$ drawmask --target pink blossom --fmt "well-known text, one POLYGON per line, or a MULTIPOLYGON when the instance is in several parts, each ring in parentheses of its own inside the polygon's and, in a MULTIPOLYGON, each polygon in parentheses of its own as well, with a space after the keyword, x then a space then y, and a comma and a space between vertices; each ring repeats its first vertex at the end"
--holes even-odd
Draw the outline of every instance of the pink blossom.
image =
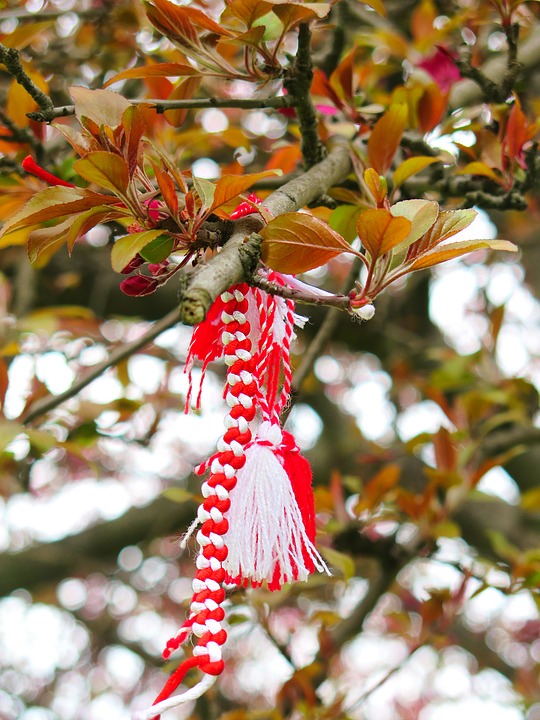
POLYGON ((451 52, 439 45, 434 54, 420 62, 418 66, 427 72, 437 84, 442 92, 446 93, 451 89, 452 85, 460 79, 461 75, 454 58, 451 52))

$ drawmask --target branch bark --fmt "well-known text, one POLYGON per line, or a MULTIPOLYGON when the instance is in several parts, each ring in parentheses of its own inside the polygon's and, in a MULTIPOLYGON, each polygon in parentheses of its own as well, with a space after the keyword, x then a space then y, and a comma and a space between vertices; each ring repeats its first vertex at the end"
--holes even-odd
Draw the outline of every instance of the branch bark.
MULTIPOLYGON (((232 285, 247 280, 246 270, 249 266, 256 243, 254 236, 262 226, 262 220, 254 216, 249 216, 237 222, 235 230, 223 249, 196 272, 180 301, 180 318, 185 324, 193 325, 202 321, 214 300, 232 285), (246 247, 246 240, 249 236, 251 245, 246 247)), ((270 195, 265 201, 265 207, 274 217, 303 207, 325 194, 329 188, 345 179, 351 169, 351 164, 348 143, 340 142, 335 145, 326 158, 302 175, 292 180, 270 195)))

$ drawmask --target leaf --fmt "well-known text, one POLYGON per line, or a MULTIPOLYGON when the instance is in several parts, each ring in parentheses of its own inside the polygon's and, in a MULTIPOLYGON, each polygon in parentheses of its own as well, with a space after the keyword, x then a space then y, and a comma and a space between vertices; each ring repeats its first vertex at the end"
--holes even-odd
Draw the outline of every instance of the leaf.
POLYGON ((179 205, 174 180, 168 172, 164 171, 153 163, 152 165, 157 183, 164 200, 173 216, 177 216, 179 205))
POLYGON ((65 245, 66 241, 66 235, 71 225, 71 219, 70 219, 52 227, 42 228, 36 229, 30 233, 27 246, 28 259, 33 265, 37 265, 40 259, 38 267, 46 264, 52 255, 65 245))
POLYGON ((74 164, 74 168, 75 172, 88 181, 99 185, 121 196, 125 196, 130 177, 127 163, 121 156, 105 151, 89 152, 84 158, 77 160, 74 164))
POLYGON ((193 179, 193 185, 201 202, 201 209, 205 214, 210 212, 215 194, 216 186, 208 180, 203 178, 198 178, 194 176, 193 179))
POLYGON ((406 104, 394 104, 377 122, 373 128, 367 145, 369 162, 378 174, 383 175, 387 172, 390 167, 395 154, 398 148, 404 131, 406 126, 408 113, 406 104))
POLYGON ((70 227, 66 237, 67 248, 70 255, 77 240, 84 236, 92 228, 101 223, 105 223, 113 219, 119 218, 126 214, 121 211, 116 211, 110 207, 104 206, 97 206, 81 214, 74 220, 70 220, 70 227))
POLYGON ((329 547, 321 547, 321 553, 323 557, 333 569, 337 570, 342 574, 344 579, 347 580, 355 576, 355 565, 354 561, 350 556, 329 547))
POLYGON ((163 230, 154 229, 136 233, 129 234, 118 239, 114 245, 111 252, 111 262, 113 270, 120 273, 138 253, 152 241, 163 234, 163 230))
POLYGON ((160 263, 168 257, 172 251, 174 246, 174 241, 172 237, 163 234, 153 240, 140 250, 140 254, 147 262, 156 264, 160 263))
POLYGON ((122 124, 124 128, 126 141, 125 144, 125 155, 128 166, 129 174, 133 175, 137 167, 139 158, 141 140, 146 130, 146 124, 143 114, 143 107, 139 106, 130 106, 124 112, 122 118, 122 124))
POLYGON ((395 187, 399 187, 410 177, 416 174, 432 164, 438 162, 442 161, 436 157, 420 156, 409 158, 402 162, 395 171, 393 177, 395 187))
POLYGON ((104 89, 91 90, 87 88, 76 86, 72 86, 68 89, 74 101, 76 118, 80 121, 83 117, 87 117, 99 126, 104 125, 113 128, 118 126, 122 122, 123 114, 130 105, 129 101, 117 93, 104 89))
MULTIPOLYGON (((189 99, 194 97, 202 79, 199 75, 196 77, 189 77, 184 80, 173 90, 168 99, 173 100, 189 99)), ((184 108, 182 109, 167 110, 164 116, 167 122, 174 127, 180 127, 184 122, 189 110, 184 108)))
MULTIPOLYGON (((14 124, 21 127, 27 127, 30 123, 27 113, 34 111, 39 108, 36 102, 23 86, 13 80, 8 89, 6 105, 6 113, 14 124)), ((37 87, 48 94, 48 84, 40 73, 35 70, 27 67, 25 62, 23 65, 27 74, 37 87)))
POLYGON ((22 209, 6 222, 0 232, 0 237, 17 228, 60 218, 68 215, 86 211, 98 205, 103 205, 112 199, 108 196, 83 189, 58 186, 52 186, 45 189, 35 194, 22 209))
POLYGON ((382 177, 372 168, 367 168, 364 173, 364 180, 376 203, 379 207, 381 205, 387 196, 387 187, 386 180, 382 177))
POLYGON ((162 492, 162 496, 173 502, 182 504, 188 502, 194 502, 194 495, 188 490, 184 488, 176 487, 169 487, 162 492))
POLYGON ((273 269, 281 272, 294 274, 305 272, 324 264, 331 259, 344 252, 354 252, 343 238, 322 221, 306 213, 293 212, 284 214, 276 218, 260 231, 263 241, 261 249, 263 261, 273 269))
POLYGON ((404 217, 394 217, 389 210, 379 208, 372 208, 364 211, 359 217, 357 223, 358 235, 363 245, 369 253, 373 260, 385 254, 401 243, 409 234, 412 226, 410 221, 404 217))
POLYGON ((484 240, 469 240, 458 242, 450 243, 440 246, 437 250, 425 253, 417 257, 409 266, 411 271, 414 270, 424 269, 481 249, 501 250, 511 252, 515 252, 519 249, 512 243, 504 240, 497 240, 488 239, 484 240))
POLYGON ((273 6, 273 11, 282 23, 284 28, 284 32, 287 32, 300 23, 310 19, 317 18, 321 19, 327 16, 331 7, 329 3, 296 3, 289 2, 273 6))
POLYGON ((477 215, 477 211, 473 209, 464 209, 452 211, 441 211, 432 227, 421 239, 422 249, 433 247, 448 239, 469 226, 473 222, 477 215))
POLYGON ((174 63, 163 63, 140 66, 127 69, 118 73, 108 80, 104 85, 105 88, 119 81, 129 79, 135 79, 151 77, 181 77, 200 76, 200 71, 190 65, 172 62, 174 63))
POLYGON ((244 193, 254 184, 265 177, 274 176, 280 176, 283 172, 278 169, 271 169, 256 173, 241 175, 225 175, 218 180, 215 186, 215 191, 210 210, 213 212, 218 208, 236 197, 244 193))
POLYGON ((352 243, 357 236, 357 230, 356 225, 359 214, 362 212, 362 208, 356 205, 340 205, 331 214, 329 218, 329 226, 346 239, 347 242, 352 243))
POLYGON ((409 234, 403 244, 405 248, 412 244, 427 232, 434 224, 439 214, 439 206, 437 202, 417 199, 412 199, 399 202, 392 206, 390 210, 395 217, 406 217, 411 223, 411 229, 409 234))
POLYGON ((479 161, 475 161, 468 164, 457 172, 458 175, 462 174, 477 175, 487 177, 500 184, 504 184, 503 179, 495 173, 494 169, 489 167, 484 163, 479 161))
POLYGON ((270 12, 272 3, 265 0, 229 0, 225 13, 230 13, 242 21, 249 30, 256 20, 270 12))

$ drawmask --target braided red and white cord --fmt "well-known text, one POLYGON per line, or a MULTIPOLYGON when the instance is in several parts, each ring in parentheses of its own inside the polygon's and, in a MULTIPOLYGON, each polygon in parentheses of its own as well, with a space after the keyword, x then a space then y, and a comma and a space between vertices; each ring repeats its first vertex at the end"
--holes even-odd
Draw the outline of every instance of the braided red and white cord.
POLYGON ((245 448, 252 439, 249 423, 255 418, 257 386, 254 374, 255 364, 250 336, 250 325, 246 315, 248 304, 245 295, 248 286, 238 286, 221 296, 224 306, 221 318, 224 324, 221 340, 225 349, 224 360, 228 367, 226 401, 230 409, 224 420, 226 431, 218 444, 218 452, 211 461, 210 476, 202 485, 202 493, 205 499, 198 512, 198 518, 202 525, 196 536, 200 547, 196 563, 197 571, 192 584, 193 594, 190 606, 190 616, 167 645, 163 654, 166 659, 192 634, 199 638, 192 657, 182 662, 178 669, 172 674, 151 708, 135 715, 136 720, 148 720, 177 705, 200 697, 213 683, 224 667, 221 649, 227 638, 227 633, 222 624, 225 615, 222 605, 226 596, 222 585, 227 575, 223 567, 228 553, 223 537, 227 532, 229 525, 225 515, 230 507, 229 495, 237 481, 237 473, 245 463, 245 448), (191 689, 179 695, 171 696, 189 670, 197 667, 205 674, 205 678, 191 689))

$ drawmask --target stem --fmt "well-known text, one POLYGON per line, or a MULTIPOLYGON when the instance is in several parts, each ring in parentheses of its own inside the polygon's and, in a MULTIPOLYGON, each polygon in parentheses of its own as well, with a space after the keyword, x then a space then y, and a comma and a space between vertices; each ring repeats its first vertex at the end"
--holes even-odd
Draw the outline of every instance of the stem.
MULTIPOLYGON (((155 109, 161 114, 169 110, 183 109, 230 108, 248 109, 283 108, 294 107, 296 100, 293 96, 280 96, 265 98, 200 98, 171 100, 149 99, 131 99, 130 101, 133 105, 146 104, 155 109)), ((32 119, 39 122, 50 122, 56 118, 73 115, 75 111, 74 105, 68 105, 55 107, 51 104, 50 108, 27 114, 32 119)))

